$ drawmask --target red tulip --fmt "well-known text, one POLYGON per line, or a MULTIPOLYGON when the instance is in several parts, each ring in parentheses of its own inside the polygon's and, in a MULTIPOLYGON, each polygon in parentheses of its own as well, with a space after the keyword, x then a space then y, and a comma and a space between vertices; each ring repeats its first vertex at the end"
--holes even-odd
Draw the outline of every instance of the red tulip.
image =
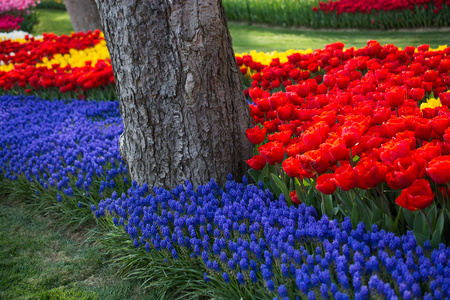
POLYGON ((427 164, 426 160, 419 156, 410 157, 410 156, 397 159, 393 165, 394 169, 392 172, 388 173, 386 179, 389 186, 394 189, 402 189, 408 187, 417 179, 422 179, 425 175, 425 168, 427 164))
POLYGON ((291 199, 293 203, 297 204, 301 204, 301 202, 298 198, 296 192, 297 191, 292 191, 290 194, 291 199))
POLYGON ((284 144, 282 145, 287 145, 290 141, 291 140, 292 132, 291 130, 287 130, 287 131, 276 132, 268 136, 268 141, 270 142, 274 142, 274 141, 284 144))
POLYGON ((379 136, 379 133, 370 133, 372 134, 367 134, 362 136, 360 140, 359 144, 362 148, 364 152, 365 151, 376 148, 379 148, 384 139, 379 136))
POLYGON ((331 144, 329 143, 325 143, 320 146, 320 147, 324 152, 328 159, 333 162, 337 162, 343 160, 349 159, 349 152, 347 148, 343 142, 342 139, 337 139, 336 141, 331 144))
POLYGON ((318 84, 316 80, 311 78, 305 81, 305 83, 308 87, 308 89, 311 93, 315 93, 318 87, 318 84))
POLYGON ((278 119, 274 119, 276 120, 267 121, 263 123, 264 128, 266 128, 267 132, 272 133, 276 131, 278 126, 280 122, 280 120, 278 119))
POLYGON ((251 158, 252 159, 246 160, 247 163, 252 169, 259 170, 263 169, 266 164, 266 162, 264 158, 260 155, 256 155, 251 158))
POLYGON ((450 127, 450 117, 448 116, 438 116, 440 117, 433 118, 430 123, 433 128, 435 133, 439 136, 442 137, 446 129, 450 127))
POLYGON ((350 83, 350 78, 347 76, 338 76, 336 79, 336 83, 339 88, 339 89, 343 90, 347 88, 350 83))
POLYGON ((422 84, 422 86, 427 93, 431 93, 431 92, 433 88, 433 82, 428 82, 424 81, 422 84))
POLYGON ((268 112, 271 108, 268 98, 267 97, 265 98, 260 98, 253 100, 256 104, 258 108, 261 112, 268 112))
POLYGON ((285 150, 283 146, 283 144, 276 142, 270 142, 259 146, 259 148, 258 149, 261 155, 265 160, 268 164, 273 165, 277 163, 281 163, 283 159, 285 150))
POLYGON ((299 78, 301 74, 300 75, 300 70, 296 69, 294 69, 289 72, 289 77, 295 80, 299 78))
POLYGON ((391 109, 388 107, 380 107, 376 109, 375 109, 373 113, 373 119, 375 123, 380 124, 381 124, 388 121, 391 116, 391 109))
POLYGON ((323 174, 317 178, 316 189, 324 194, 325 194, 329 195, 334 193, 336 189, 336 183, 333 174, 323 174))
POLYGON ((268 98, 270 106, 272 110, 276 110, 278 106, 284 106, 286 103, 287 102, 287 98, 285 94, 281 92, 277 92, 272 95, 272 96, 268 98))
POLYGON ((330 89, 335 85, 336 81, 336 77, 334 75, 330 74, 325 74, 323 78, 323 82, 326 87, 330 89))
POLYGON ((309 151, 305 153, 302 155, 298 155, 297 158, 300 162, 304 170, 310 173, 313 173, 322 174, 328 170, 330 166, 329 161, 326 157, 324 151, 320 150, 315 150, 309 151))
POLYGON ((295 142, 297 143, 292 143, 286 146, 286 151, 289 157, 294 157, 299 154, 304 153, 306 150, 304 143, 300 142, 295 142))
POLYGON ((412 185, 406 189, 402 190, 401 194, 396 200, 396 204, 405 208, 411 211, 421 210, 431 205, 433 201, 435 195, 432 191, 430 185, 428 181, 424 179, 419 179, 414 181, 412 185))
POLYGON ((394 88, 387 92, 386 93, 385 98, 388 105, 393 107, 397 107, 400 106, 404 103, 405 97, 403 90, 402 90, 399 88, 394 88))
POLYGON ((450 127, 446 129, 443 136, 444 140, 447 144, 450 144, 450 127))
POLYGON ((447 93, 441 93, 439 96, 440 101, 442 105, 445 105, 450 108, 450 92, 445 92, 447 93))
POLYGON ((308 150, 315 150, 319 148, 320 144, 322 144, 325 140, 329 132, 329 128, 326 124, 325 122, 321 121, 308 128, 302 135, 302 140, 308 150))
POLYGON ((383 81, 387 79, 389 72, 387 69, 379 69, 375 71, 375 75, 377 80, 379 81, 383 81))
POLYGON ((294 178, 298 177, 301 173, 302 166, 301 165, 299 161, 294 157, 290 157, 284 161, 283 162, 282 166, 283 170, 289 177, 294 178))
POLYGON ((338 187, 345 191, 348 191, 356 187, 358 183, 359 174, 358 174, 357 170, 353 168, 350 164, 344 164, 340 167, 335 170, 334 174, 335 180, 338 187))
POLYGON ((414 127, 414 129, 416 137, 422 140, 429 140, 432 132, 433 131, 433 127, 432 127, 429 119, 421 118, 415 118, 414 127))
POLYGON ((255 127, 246 130, 246 135, 250 142, 256 145, 262 143, 264 140, 266 136, 267 130, 265 127, 260 128, 259 126, 253 126, 255 127))
POLYGON ((434 140, 433 142, 428 143, 420 148, 416 150, 416 154, 419 155, 424 158, 428 162, 437 157, 442 155, 442 152, 441 145, 434 140))
POLYGON ((415 62, 416 63, 412 63, 409 67, 410 70, 413 71, 415 76, 418 76, 422 74, 422 64, 415 62))
POLYGON ((299 96, 300 97, 304 98, 308 96, 309 94, 309 86, 305 84, 301 84, 303 85, 298 85, 296 89, 296 92, 299 96))
POLYGON ((426 44, 422 45, 421 45, 417 47, 418 51, 421 52, 427 52, 429 50, 430 46, 426 44))
POLYGON ((425 90, 422 88, 412 88, 410 91, 410 96, 413 100, 418 101, 424 100, 423 99, 425 94, 425 90))
POLYGON ((285 104, 287 105, 277 107, 276 109, 278 116, 281 120, 290 120, 292 116, 293 112, 293 105, 291 104, 285 104))
POLYGON ((433 159, 428 163, 428 167, 426 169, 427 174, 431 177, 432 180, 438 184, 445 184, 449 182, 450 182, 450 157, 448 156, 440 156, 433 159))
POLYGON ((424 76, 425 81, 432 82, 436 81, 436 80, 438 77, 438 73, 434 70, 428 70, 424 73, 423 77, 424 76))
POLYGON ((357 187, 363 189, 368 189, 372 188, 376 186, 380 183, 385 181, 387 172, 388 171, 386 166, 380 163, 369 158, 362 158, 358 163, 355 168, 359 175, 357 187))
POLYGON ((406 46, 408 47, 404 47, 406 48, 404 49, 407 54, 411 56, 412 55, 413 55, 415 51, 415 47, 411 46, 406 46))
POLYGON ((386 164, 392 166, 393 162, 397 159, 403 157, 409 156, 411 153, 411 151, 409 143, 407 140, 402 140, 398 141, 392 140, 393 141, 383 144, 379 151, 378 151, 380 159, 386 164))
POLYGON ((361 138, 361 129, 357 126, 352 126, 354 125, 350 126, 346 126, 342 128, 341 137, 344 143, 347 148, 350 148, 354 146, 358 143, 361 138))
POLYGON ((382 127, 387 136, 392 137, 396 135, 396 134, 400 132, 404 132, 407 128, 406 120, 407 119, 403 118, 391 117, 386 123, 382 125, 382 127))

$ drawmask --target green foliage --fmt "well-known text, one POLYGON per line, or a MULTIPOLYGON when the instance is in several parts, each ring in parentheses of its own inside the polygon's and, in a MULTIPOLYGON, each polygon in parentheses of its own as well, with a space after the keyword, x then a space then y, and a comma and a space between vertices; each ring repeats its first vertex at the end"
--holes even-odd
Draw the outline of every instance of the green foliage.
POLYGON ((41 0, 39 4, 36 5, 36 8, 43 9, 54 9, 59 10, 66 11, 66 9, 65 4, 63 0, 41 0))
POLYGON ((116 93, 114 85, 99 87, 83 91, 70 91, 63 93, 57 88, 44 88, 36 90, 30 86, 23 88, 16 85, 10 90, 0 89, 0 95, 32 95, 46 99, 54 99, 71 101, 67 99, 81 99, 104 100, 108 100, 117 99, 116 93))
POLYGON ((314 16, 312 13, 312 8, 318 5, 319 0, 224 0, 223 5, 226 11, 228 20, 243 21, 251 23, 264 23, 273 25, 290 26, 306 26, 310 27, 314 16))
POLYGON ((22 23, 20 25, 20 30, 23 31, 28 32, 32 32, 39 22, 38 16, 36 12, 34 10, 32 11, 31 11, 27 14, 22 15, 23 19, 24 19, 22 23))
MULTIPOLYGON (((345 217, 350 217, 353 228, 362 221, 369 232, 374 223, 380 228, 403 236, 409 230, 413 231, 418 243, 422 245, 425 241, 429 240, 434 248, 443 242, 448 244, 450 240, 449 232, 450 226, 450 204, 446 202, 442 195, 438 193, 433 204, 422 211, 409 211, 395 204, 395 200, 400 194, 401 190, 384 189, 383 184, 377 187, 368 190, 364 190, 356 188, 350 191, 343 191, 338 189, 331 195, 324 195, 315 188, 316 180, 306 178, 302 180, 289 178, 280 168, 267 164, 260 172, 251 168, 248 172, 255 183, 261 182, 278 197, 283 194, 289 206, 292 202, 289 193, 294 191, 301 202, 314 207, 320 216, 326 215, 331 219, 342 221, 345 217)), ((255 148, 255 155, 259 154, 255 148)))
POLYGON ((418 7, 414 10, 405 9, 400 11, 374 11, 369 14, 365 14, 357 12, 353 14, 345 13, 338 15, 334 13, 327 13, 320 11, 314 12, 311 8, 319 6, 319 0, 224 0, 223 3, 229 20, 238 21, 242 21, 250 23, 262 23, 287 27, 292 26, 298 27, 301 26, 313 28, 347 28, 370 29, 395 29, 429 27, 444 27, 450 25, 450 20, 448 16, 450 12, 450 7, 446 5, 436 14, 432 11, 436 8, 433 3, 429 3, 428 9, 418 7))

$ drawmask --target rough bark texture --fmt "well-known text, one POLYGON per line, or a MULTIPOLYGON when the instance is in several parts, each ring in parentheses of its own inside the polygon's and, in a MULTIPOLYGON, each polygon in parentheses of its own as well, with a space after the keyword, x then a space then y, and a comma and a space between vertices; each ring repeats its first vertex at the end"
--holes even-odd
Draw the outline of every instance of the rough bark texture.
POLYGON ((95 0, 65 0, 65 5, 69 15, 75 32, 79 32, 81 31, 86 32, 90 30, 102 29, 101 24, 99 13, 95 0))
POLYGON ((250 125, 248 106, 244 97, 225 15, 221 0, 160 0, 144 1, 96 0, 98 5, 107 44, 111 57, 124 125, 124 131, 120 138, 120 151, 129 168, 132 178, 141 183, 172 188, 188 179, 195 185, 206 183, 212 178, 223 184, 228 173, 241 177, 247 168, 245 161, 251 155, 251 146, 245 135, 245 131, 250 125))

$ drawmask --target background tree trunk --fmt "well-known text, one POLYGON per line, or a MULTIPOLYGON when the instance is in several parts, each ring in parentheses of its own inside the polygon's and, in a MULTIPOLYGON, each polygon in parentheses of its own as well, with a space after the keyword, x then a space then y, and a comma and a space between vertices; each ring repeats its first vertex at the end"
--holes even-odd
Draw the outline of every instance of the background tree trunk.
POLYGON ((65 5, 73 26, 75 32, 85 31, 91 30, 102 29, 101 24, 99 13, 96 5, 95 0, 65 0, 65 5))
POLYGON ((250 125, 249 109, 243 93, 224 10, 220 0, 164 0, 142 1, 96 0, 98 5, 107 44, 111 57, 116 83, 116 88, 124 124, 124 131, 120 138, 120 151, 129 168, 132 178, 141 183, 172 188, 188 179, 195 185, 207 183, 212 178, 223 184, 228 173, 241 177, 247 168, 245 160, 250 157, 252 147, 245 136, 245 131, 250 125))

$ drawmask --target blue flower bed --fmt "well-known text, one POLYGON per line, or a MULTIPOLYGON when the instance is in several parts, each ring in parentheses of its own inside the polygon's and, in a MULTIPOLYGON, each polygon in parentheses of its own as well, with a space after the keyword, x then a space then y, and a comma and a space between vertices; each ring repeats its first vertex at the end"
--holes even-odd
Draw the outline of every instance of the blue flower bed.
POLYGON ((128 173, 125 164, 121 158, 118 147, 118 140, 123 128, 117 102, 97 102, 73 101, 66 103, 62 101, 47 101, 31 96, 0 96, 0 172, 5 178, 13 181, 22 176, 26 178, 30 183, 35 182, 39 183, 38 190, 54 188, 58 191, 58 202, 65 196, 73 196, 76 190, 78 196, 84 196, 80 201, 90 201, 96 199, 89 194, 93 192, 101 194, 105 188, 115 188, 114 178, 124 186, 124 175, 128 173))
POLYGON ((128 250, 143 254, 150 259, 163 257, 168 268, 172 265, 183 265, 201 271, 206 286, 236 291, 249 298, 257 293, 259 298, 293 299, 297 297, 304 298, 367 299, 371 298, 406 299, 420 298, 429 299, 450 299, 450 249, 443 244, 437 249, 431 249, 430 244, 418 245, 412 233, 399 237, 373 226, 368 233, 362 223, 354 230, 349 219, 340 222, 323 217, 319 219, 315 210, 303 204, 299 206, 288 206, 283 198, 275 199, 272 193, 258 185, 248 184, 246 177, 241 184, 230 177, 224 188, 212 181, 195 189, 189 181, 169 191, 155 186, 150 193, 148 186, 127 183, 127 169, 118 152, 118 138, 122 128, 117 102, 48 101, 32 97, 1 96, 0 101, 0 160, 1 188, 9 191, 29 188, 34 194, 34 201, 48 201, 49 205, 65 206, 78 213, 98 217, 112 228, 118 228, 128 234, 136 248, 128 250))

